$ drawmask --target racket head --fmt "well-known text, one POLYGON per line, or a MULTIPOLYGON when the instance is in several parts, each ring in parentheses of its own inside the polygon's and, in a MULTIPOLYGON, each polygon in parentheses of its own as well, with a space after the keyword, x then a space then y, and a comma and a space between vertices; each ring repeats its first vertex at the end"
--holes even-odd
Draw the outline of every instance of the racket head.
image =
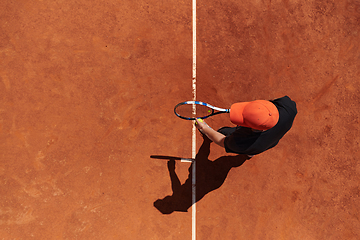
POLYGON ((201 102, 197 101, 188 101, 177 104, 174 108, 174 113, 179 117, 186 120, 194 120, 199 118, 204 119, 214 114, 214 109, 208 107, 206 103, 201 102))

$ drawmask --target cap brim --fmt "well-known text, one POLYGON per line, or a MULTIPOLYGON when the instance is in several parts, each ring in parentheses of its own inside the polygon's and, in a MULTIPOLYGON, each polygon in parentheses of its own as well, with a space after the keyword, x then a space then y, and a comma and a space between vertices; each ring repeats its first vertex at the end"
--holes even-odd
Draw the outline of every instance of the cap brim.
POLYGON ((230 121, 235 124, 240 126, 249 127, 245 125, 243 115, 244 108, 250 103, 248 102, 238 102, 240 103, 235 103, 231 106, 230 111, 230 121))

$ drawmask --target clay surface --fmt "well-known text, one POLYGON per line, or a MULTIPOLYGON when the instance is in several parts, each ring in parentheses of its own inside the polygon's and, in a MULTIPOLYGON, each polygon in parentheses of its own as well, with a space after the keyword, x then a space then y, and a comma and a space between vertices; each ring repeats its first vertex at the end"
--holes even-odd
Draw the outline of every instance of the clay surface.
MULTIPOLYGON (((179 102, 192 99, 192 1, 171 1, 139 0, 17 1, 3 0, 0 9, 0 239, 180 239, 192 239, 192 207, 186 212, 177 211, 164 215, 153 206, 155 201, 172 195, 171 182, 166 159, 149 158, 153 155, 189 158, 191 154, 191 122, 176 118, 172 108, 179 102)), ((235 102, 277 98, 287 95, 297 103, 298 113, 293 126, 276 147, 249 160, 238 159, 212 143, 204 143, 197 132, 197 150, 203 145, 202 161, 197 170, 200 197, 197 202, 196 237, 201 240, 220 239, 287 239, 291 240, 346 239, 360 239, 360 165, 359 161, 360 59, 360 3, 356 0, 331 1, 265 0, 237 1, 197 0, 197 99, 226 109, 235 102)), ((187 183, 192 164, 176 160, 175 171, 181 184, 187 183)), ((218 115, 206 121, 213 128, 232 125, 227 115, 218 115)))

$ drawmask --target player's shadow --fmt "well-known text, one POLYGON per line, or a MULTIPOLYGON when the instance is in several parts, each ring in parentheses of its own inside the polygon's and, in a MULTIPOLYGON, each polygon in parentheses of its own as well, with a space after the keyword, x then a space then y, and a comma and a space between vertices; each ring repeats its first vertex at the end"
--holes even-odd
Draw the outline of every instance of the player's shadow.
MULTIPOLYGON (((213 161, 209 161, 208 157, 210 153, 210 145, 211 141, 206 137, 204 137, 204 141, 197 154, 195 159, 196 163, 196 203, 200 200, 208 193, 220 187, 224 182, 230 170, 234 167, 239 167, 249 158, 247 155, 227 156, 223 156, 213 161)), ((192 174, 194 165, 194 161, 189 168, 189 174, 187 180, 182 185, 175 171, 175 160, 180 158, 168 157, 168 166, 173 194, 162 199, 159 199, 154 202, 154 206, 163 214, 169 214, 175 211, 186 212, 193 205, 192 194, 192 174)), ((157 158, 167 158, 164 156, 158 156, 157 158)))

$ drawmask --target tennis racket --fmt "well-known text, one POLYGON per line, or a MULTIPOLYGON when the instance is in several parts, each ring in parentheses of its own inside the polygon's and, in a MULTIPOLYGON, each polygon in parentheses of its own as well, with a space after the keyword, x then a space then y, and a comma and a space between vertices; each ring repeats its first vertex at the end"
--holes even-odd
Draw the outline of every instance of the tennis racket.
POLYGON ((215 107, 209 104, 199 101, 186 101, 180 103, 176 105, 174 109, 174 113, 179 117, 186 120, 194 120, 199 118, 204 119, 209 117, 215 115, 223 113, 229 113, 231 109, 226 109, 215 107))

